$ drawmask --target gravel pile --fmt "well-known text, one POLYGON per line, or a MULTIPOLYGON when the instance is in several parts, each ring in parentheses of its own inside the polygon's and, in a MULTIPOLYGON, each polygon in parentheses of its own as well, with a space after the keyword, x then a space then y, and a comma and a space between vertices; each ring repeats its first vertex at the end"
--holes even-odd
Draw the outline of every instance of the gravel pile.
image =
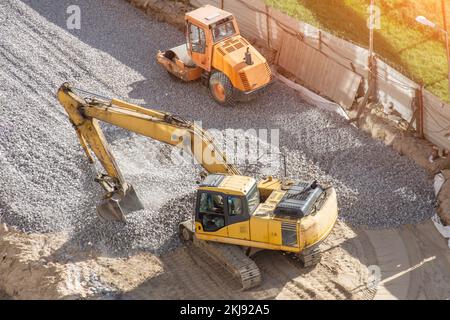
MULTIPOLYGON (((0 3, 0 84, 0 192, 0 214, 3 221, 24 230, 41 232, 68 231, 74 244, 84 247, 94 247, 121 254, 133 249, 145 249, 161 253, 177 245, 176 225, 191 214, 196 180, 201 169, 189 163, 179 163, 169 156, 174 149, 140 136, 105 125, 106 134, 125 176, 134 186, 145 206, 144 210, 129 215, 127 225, 115 223, 100 223, 95 213, 95 205, 103 190, 92 180, 98 168, 89 165, 63 110, 56 101, 55 92, 61 83, 68 81, 80 87, 112 97, 120 97, 138 104, 171 112, 192 120, 202 120, 204 128, 228 129, 279 129, 280 147, 287 154, 288 176, 305 179, 315 178, 324 183, 331 183, 337 187, 342 219, 356 225, 363 225, 372 228, 386 228, 422 221, 432 215, 434 204, 431 182, 424 171, 411 161, 345 123, 341 117, 304 104, 296 93, 278 83, 259 99, 231 110, 217 106, 208 95, 207 89, 200 84, 175 82, 155 63, 154 56, 158 49, 166 49, 183 42, 183 34, 167 24, 158 23, 123 1, 79 1, 82 18, 81 30, 66 30, 66 9, 73 1, 59 1, 56 7, 53 0, 27 1, 7 0, 0 3)), ((257 175, 281 172, 269 164, 269 159, 260 159, 259 165, 249 167, 257 175)))

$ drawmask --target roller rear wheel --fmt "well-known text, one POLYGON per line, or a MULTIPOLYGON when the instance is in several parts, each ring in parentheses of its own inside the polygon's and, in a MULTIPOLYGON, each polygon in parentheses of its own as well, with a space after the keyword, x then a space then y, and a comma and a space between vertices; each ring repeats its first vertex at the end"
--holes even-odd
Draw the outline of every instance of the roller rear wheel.
POLYGON ((228 77, 222 72, 216 71, 211 76, 209 80, 209 86, 211 94, 215 100, 217 102, 222 105, 227 106, 235 106, 235 89, 232 84, 228 77))

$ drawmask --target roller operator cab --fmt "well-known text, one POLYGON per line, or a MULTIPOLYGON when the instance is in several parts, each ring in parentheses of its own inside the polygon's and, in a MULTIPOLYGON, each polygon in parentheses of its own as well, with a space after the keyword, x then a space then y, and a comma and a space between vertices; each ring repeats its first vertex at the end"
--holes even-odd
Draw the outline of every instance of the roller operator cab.
POLYGON ((265 58, 244 38, 240 34, 238 25, 234 16, 230 13, 209 5, 207 5, 185 14, 186 30, 186 44, 173 48, 164 52, 158 52, 157 61, 172 75, 185 81, 190 81, 200 79, 209 87, 212 97, 219 103, 225 105, 233 105, 237 101, 244 101, 249 100, 264 89, 272 80, 271 70, 265 58))
POLYGON ((317 246, 331 231, 337 219, 338 211, 337 207, 336 194, 333 188, 324 189, 315 182, 309 183, 301 181, 284 183, 280 180, 269 177, 257 183, 253 177, 235 175, 210 174, 200 185, 197 192, 195 215, 195 237, 202 240, 206 240, 257 248, 279 250, 298 253, 317 246))

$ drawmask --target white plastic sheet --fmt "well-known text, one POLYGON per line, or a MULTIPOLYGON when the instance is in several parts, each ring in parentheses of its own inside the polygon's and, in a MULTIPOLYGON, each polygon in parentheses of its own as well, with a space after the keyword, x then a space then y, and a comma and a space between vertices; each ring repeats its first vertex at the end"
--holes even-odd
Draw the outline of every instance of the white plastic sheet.
MULTIPOLYGON (((450 226, 444 226, 441 221, 441 220, 437 214, 435 214, 432 218, 432 220, 439 233, 445 238, 448 238, 448 246, 450 249, 450 226)), ((434 176, 434 190, 436 197, 437 197, 442 187, 446 180, 446 179, 442 173, 442 172, 434 176)))
POLYGON ((450 250, 450 226, 444 226, 441 221, 438 215, 436 213, 432 218, 432 220, 439 233, 445 238, 448 239, 448 246, 450 250))
POLYGON ((272 70, 274 76, 278 78, 282 82, 291 88, 299 92, 303 99, 307 102, 322 109, 330 111, 335 112, 349 121, 349 118, 347 114, 339 104, 335 103, 324 98, 318 95, 306 88, 290 80, 282 75, 278 73, 274 70, 272 70))
POLYGON ((445 178, 443 174, 441 173, 437 174, 436 174, 434 178, 434 188, 435 196, 437 197, 445 181, 445 178))

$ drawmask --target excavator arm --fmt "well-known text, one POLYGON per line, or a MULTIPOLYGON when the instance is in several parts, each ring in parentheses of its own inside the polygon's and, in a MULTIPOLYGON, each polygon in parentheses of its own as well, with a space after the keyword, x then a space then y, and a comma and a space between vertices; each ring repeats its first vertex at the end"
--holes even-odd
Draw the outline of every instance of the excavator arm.
POLYGON ((103 121, 125 129, 182 149, 187 152, 209 173, 220 173, 232 175, 240 174, 237 168, 227 162, 226 155, 219 149, 211 136, 201 128, 193 123, 167 113, 152 109, 145 108, 116 99, 106 100, 80 97, 68 83, 64 83, 59 89, 57 95, 59 101, 66 111, 90 162, 93 162, 92 151, 107 173, 99 175, 96 179, 108 193, 97 207, 98 214, 105 219, 125 221, 125 214, 143 208, 132 186, 126 183, 100 127, 98 122, 103 121))

